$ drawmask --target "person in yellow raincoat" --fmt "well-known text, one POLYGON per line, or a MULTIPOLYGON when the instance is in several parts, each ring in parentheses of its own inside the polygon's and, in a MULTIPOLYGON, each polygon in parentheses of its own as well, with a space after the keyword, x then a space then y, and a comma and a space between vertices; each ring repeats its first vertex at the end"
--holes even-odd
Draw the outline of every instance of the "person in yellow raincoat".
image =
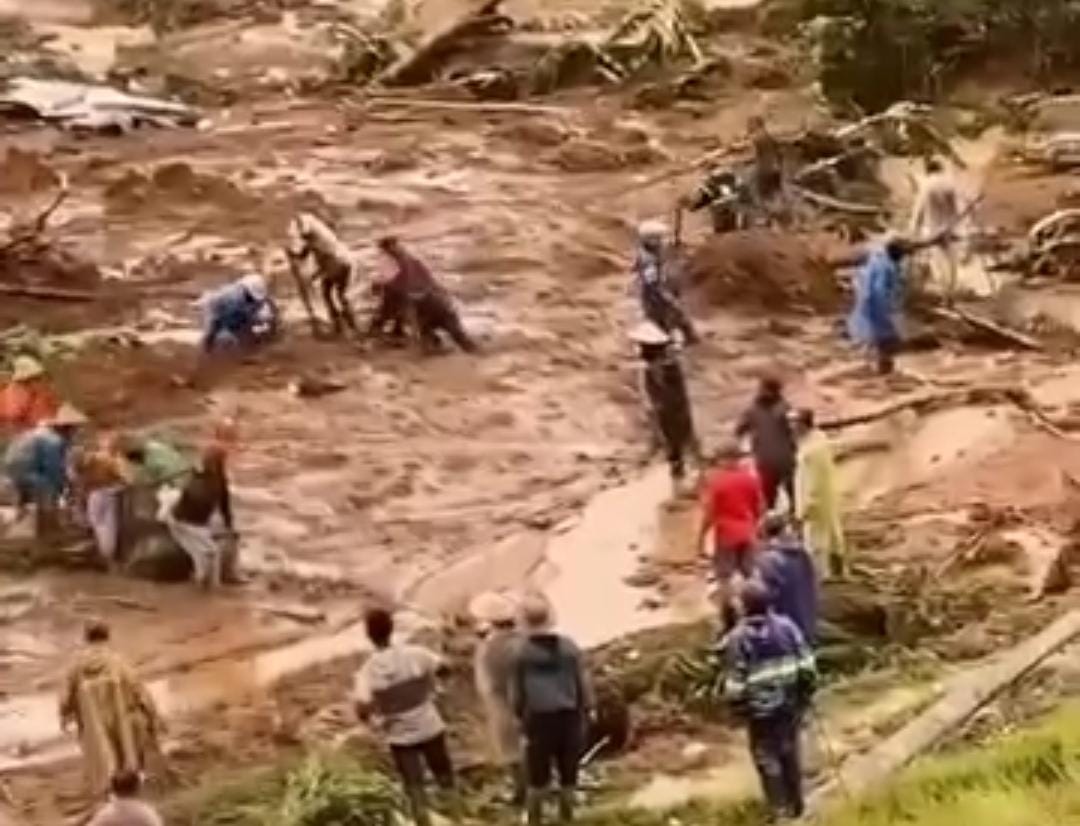
POLYGON ((151 696, 126 663, 109 647, 110 631, 104 623, 95 622, 88 625, 85 634, 86 646, 68 673, 60 699, 61 726, 66 730, 72 723, 76 725, 84 758, 89 792, 96 796, 103 796, 109 788, 112 777, 119 771, 142 772, 150 755, 158 753, 158 738, 162 729, 161 719, 151 696))
POLYGON ((827 435, 816 426, 813 410, 803 409, 794 415, 794 429, 798 443, 795 482, 795 517, 802 526, 804 540, 810 550, 820 561, 827 561, 832 576, 844 576, 847 564, 847 550, 842 521, 842 508, 832 447, 827 435))

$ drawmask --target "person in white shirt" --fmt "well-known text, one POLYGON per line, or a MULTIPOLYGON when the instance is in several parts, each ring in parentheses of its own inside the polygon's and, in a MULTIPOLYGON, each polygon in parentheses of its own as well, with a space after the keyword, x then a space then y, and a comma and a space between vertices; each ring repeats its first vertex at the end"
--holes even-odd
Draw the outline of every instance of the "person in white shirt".
POLYGON ((916 200, 910 227, 910 237, 929 240, 941 236, 929 251, 929 263, 932 281, 943 293, 947 301, 951 301, 956 288, 959 262, 958 243, 952 234, 962 217, 961 200, 954 177, 946 171, 939 160, 932 158, 926 161, 927 176, 923 181, 916 200))
POLYGON ((367 634, 375 649, 355 676, 354 700, 359 718, 373 723, 381 732, 388 745, 418 826, 430 826, 431 821, 424 783, 426 766, 442 789, 452 793, 454 789, 454 772, 447 746, 445 724, 434 702, 437 677, 446 670, 442 659, 428 648, 407 644, 392 644, 394 625, 392 615, 382 608, 367 612, 365 620, 367 634))
POLYGON ((164 826, 164 822, 155 809, 138 798, 142 780, 137 772, 124 770, 114 775, 111 782, 112 797, 103 807, 99 809, 87 826, 164 826))

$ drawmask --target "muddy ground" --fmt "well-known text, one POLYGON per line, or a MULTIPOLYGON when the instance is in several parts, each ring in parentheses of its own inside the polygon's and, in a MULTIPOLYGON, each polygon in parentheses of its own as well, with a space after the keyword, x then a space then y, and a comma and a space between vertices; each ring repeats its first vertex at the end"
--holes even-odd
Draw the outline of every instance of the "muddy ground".
MULTIPOLYGON (((379 109, 322 95, 282 95, 244 73, 258 62, 240 45, 257 43, 306 67, 275 24, 238 17, 242 44, 224 51, 214 31, 188 30, 174 50, 238 98, 229 108, 212 108, 198 131, 142 131, 118 137, 75 136, 44 127, 4 123, 0 149, 31 152, 70 181, 70 195, 49 222, 48 237, 99 267, 101 281, 57 286, 91 290, 93 300, 71 303, 4 297, 0 322, 94 338, 54 366, 58 384, 102 429, 141 428, 197 439, 223 414, 241 423, 233 473, 249 586, 208 596, 194 590, 54 570, 0 576, 0 751, 14 815, 31 824, 56 824, 82 807, 77 773, 54 726, 52 693, 87 617, 108 618, 121 648, 154 684, 173 718, 169 749, 180 779, 154 790, 167 796, 225 764, 269 762, 283 751, 351 728, 342 704, 361 641, 356 622, 372 599, 390 601, 423 626, 460 610, 472 592, 535 580, 564 600, 567 630, 599 644, 641 627, 701 618, 704 586, 688 540, 688 517, 666 509, 664 471, 646 465, 646 434, 627 329, 637 319, 627 288, 634 225, 663 213, 696 181, 684 162, 743 134, 748 116, 766 114, 777 133, 793 132, 822 117, 808 90, 728 88, 714 100, 642 112, 627 93, 562 92, 533 112, 413 107, 379 109), (366 349, 349 342, 311 340, 280 253, 284 223, 302 205, 332 216, 363 265, 353 300, 366 316, 378 235, 395 232, 445 279, 484 348, 480 357, 366 349), (254 266, 268 270, 290 317, 285 339, 242 361, 209 362, 196 352, 195 296, 254 266), (332 378, 345 389, 317 399, 298 398, 291 385, 305 375, 332 378), (623 574, 641 567, 649 572, 630 588, 623 574)), ((1026 412, 1006 402, 949 405, 925 416, 909 411, 837 433, 850 505, 856 571, 890 608, 884 638, 899 652, 876 663, 879 680, 903 680, 906 653, 926 645, 934 672, 986 655, 1029 632, 1061 606, 1060 596, 1034 601, 1049 563, 1072 537, 1080 496, 1067 477, 1080 478, 1080 443, 1039 427, 1026 412)), ((843 290, 750 300, 762 271, 812 266, 788 247, 792 239, 765 234, 731 240, 719 255, 736 263, 688 295, 705 341, 686 355, 699 429, 707 445, 725 434, 764 370, 785 376, 792 400, 831 418, 872 410, 899 397, 969 386, 1024 386, 1066 432, 1080 394, 1070 352, 977 349, 952 343, 904 357, 902 375, 883 381, 837 336, 843 290)), ((640 728, 636 751, 614 769, 628 792, 689 741, 707 741, 714 764, 736 759, 730 732, 722 726, 672 734, 668 709, 640 728)), ((1059 177, 1020 175, 1003 158, 986 181, 985 220, 1018 233, 1069 185, 1059 177)), ((855 689, 836 712, 856 748, 866 746, 874 715, 903 718, 906 706, 877 708, 855 689)), ((1050 287, 1020 302, 1068 321, 1077 306, 1067 291, 1050 287)), ((44 23, 95 41, 87 17, 57 15, 44 23)), ((744 54, 777 48, 743 33, 735 41, 744 54)), ((31 211, 41 195, 17 191, 5 201, 31 211)), ((474 729, 465 725, 464 752, 479 759, 474 729)), ((686 238, 699 245, 708 229, 694 218, 686 238)), ((674 773, 699 771, 700 756, 674 773)))

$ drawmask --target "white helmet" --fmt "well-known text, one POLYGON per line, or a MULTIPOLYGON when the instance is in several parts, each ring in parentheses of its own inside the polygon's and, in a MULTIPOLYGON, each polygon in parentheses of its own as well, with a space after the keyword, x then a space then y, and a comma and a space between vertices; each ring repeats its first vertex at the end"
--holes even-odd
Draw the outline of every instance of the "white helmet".
POLYGON ((263 301, 268 298, 269 292, 267 282, 263 275, 256 273, 250 273, 243 276, 239 281, 240 286, 244 288, 255 301, 263 301))
POLYGON ((639 225, 637 230, 638 238, 642 241, 662 241, 666 239, 669 233, 667 225, 661 221, 653 219, 644 221, 639 225))

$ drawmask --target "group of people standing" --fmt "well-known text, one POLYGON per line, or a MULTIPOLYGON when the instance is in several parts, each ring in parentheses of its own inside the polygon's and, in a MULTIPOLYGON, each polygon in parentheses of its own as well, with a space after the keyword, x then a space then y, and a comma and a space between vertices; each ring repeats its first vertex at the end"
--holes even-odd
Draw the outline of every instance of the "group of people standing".
MULTIPOLYGON (((550 604, 540 594, 527 594, 519 606, 500 594, 487 594, 479 601, 476 612, 482 637, 475 654, 475 681, 486 712, 494 761, 504 768, 511 793, 509 803, 525 812, 529 826, 543 824, 552 778, 557 779, 556 806, 561 823, 573 820, 577 781, 588 719, 596 704, 583 653, 569 637, 555 632, 550 604)), ((428 648, 395 641, 392 614, 377 608, 366 615, 367 634, 375 649, 355 677, 354 700, 360 717, 373 723, 387 743, 418 826, 432 823, 424 783, 426 767, 446 796, 450 813, 458 812, 453 765, 447 744, 446 725, 434 704, 438 678, 445 670, 444 660, 428 648)))
POLYGON ((133 528, 140 502, 148 503, 151 520, 160 523, 182 554, 187 554, 194 579, 206 586, 239 581, 227 459, 236 437, 232 421, 220 420, 194 455, 163 438, 132 433, 104 432, 86 437, 91 421, 71 404, 62 403, 43 364, 24 354, 15 359, 10 381, 0 392, 0 420, 4 442, 3 469, 16 495, 16 522, 32 516, 34 537, 47 541, 59 534, 65 517, 89 527, 100 563, 112 571, 125 562, 135 540, 133 528))

